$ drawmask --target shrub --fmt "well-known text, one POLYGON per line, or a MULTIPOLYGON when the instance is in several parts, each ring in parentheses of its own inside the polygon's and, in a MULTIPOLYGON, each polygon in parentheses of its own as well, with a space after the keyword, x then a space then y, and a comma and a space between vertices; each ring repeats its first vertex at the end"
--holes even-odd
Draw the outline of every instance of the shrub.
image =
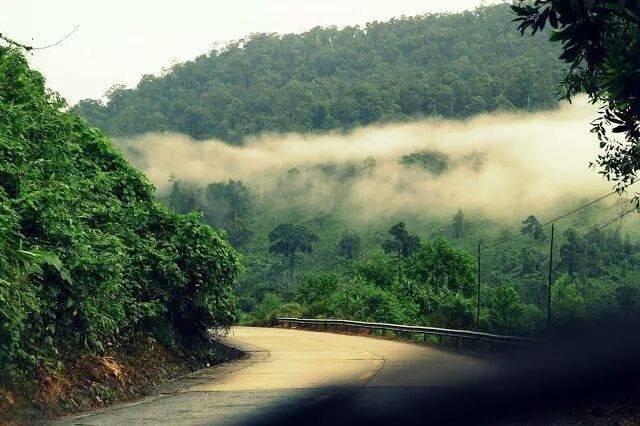
POLYGON ((403 298, 397 293, 380 288, 360 277, 355 277, 348 282, 345 287, 331 295, 327 303, 328 315, 333 317, 363 321, 384 322, 400 324, 414 324, 419 316, 419 306, 408 298, 403 298))

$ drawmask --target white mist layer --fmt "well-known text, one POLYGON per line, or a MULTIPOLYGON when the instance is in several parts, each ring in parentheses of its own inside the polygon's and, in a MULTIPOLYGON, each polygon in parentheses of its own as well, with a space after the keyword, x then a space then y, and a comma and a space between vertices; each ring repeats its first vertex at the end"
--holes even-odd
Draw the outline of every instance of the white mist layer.
POLYGON ((570 199, 594 197, 610 191, 610 186, 587 164, 595 159, 598 151, 596 139, 589 133, 591 119, 595 119, 595 108, 583 99, 571 105, 565 104, 555 111, 538 113, 505 113, 481 115, 465 121, 447 120, 425 120, 417 122, 362 127, 346 133, 334 132, 322 135, 287 134, 283 135, 265 135, 248 139, 243 146, 232 146, 217 140, 197 141, 180 134, 150 134, 115 142, 161 191, 166 189, 173 174, 184 182, 204 185, 229 179, 242 180, 259 194, 274 197, 273 188, 284 179, 289 169, 298 168, 303 185, 297 200, 318 207, 336 207, 336 194, 340 193, 340 208, 365 219, 399 214, 449 214, 459 208, 499 217, 521 216, 554 208, 570 199), (486 160, 478 170, 463 164, 437 177, 419 168, 402 166, 398 160, 403 155, 421 150, 435 150, 449 155, 452 161, 474 152, 483 154, 486 160), (318 172, 318 166, 352 164, 363 169, 366 157, 373 157, 377 164, 374 173, 363 172, 347 183, 318 172))

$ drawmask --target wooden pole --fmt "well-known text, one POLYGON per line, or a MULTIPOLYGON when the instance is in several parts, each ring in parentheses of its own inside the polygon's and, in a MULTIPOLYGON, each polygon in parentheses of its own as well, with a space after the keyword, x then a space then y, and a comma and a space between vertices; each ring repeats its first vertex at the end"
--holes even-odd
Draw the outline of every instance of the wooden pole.
POLYGON ((476 329, 480 328, 479 327, 480 307, 481 280, 481 246, 482 242, 479 240, 477 251, 477 299, 476 322, 476 329))
POLYGON ((554 239, 554 223, 552 223, 551 232, 550 246, 549 263, 548 286, 547 303, 547 332, 551 331, 550 330, 551 324, 551 308, 553 273, 553 261, 554 239))

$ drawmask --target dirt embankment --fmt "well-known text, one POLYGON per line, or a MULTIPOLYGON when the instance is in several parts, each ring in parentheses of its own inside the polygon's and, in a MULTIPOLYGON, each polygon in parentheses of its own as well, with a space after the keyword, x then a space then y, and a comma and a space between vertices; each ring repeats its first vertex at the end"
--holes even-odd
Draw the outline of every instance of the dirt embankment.
POLYGON ((239 354, 225 346, 212 342, 212 348, 205 357, 169 351, 154 339, 143 337, 127 344, 108 348, 104 355, 99 357, 83 357, 66 360, 61 367, 54 370, 40 369, 36 383, 17 389, 0 389, 0 425, 8 425, 29 423, 33 421, 99 408, 118 402, 127 402, 150 394, 159 386, 198 369, 235 358, 239 354))

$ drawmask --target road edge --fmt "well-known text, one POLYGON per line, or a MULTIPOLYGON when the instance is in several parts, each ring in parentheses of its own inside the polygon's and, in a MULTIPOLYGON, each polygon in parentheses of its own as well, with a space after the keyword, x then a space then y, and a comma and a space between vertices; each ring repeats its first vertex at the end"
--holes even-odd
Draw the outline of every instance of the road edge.
POLYGON ((43 419, 36 424, 72 424, 76 421, 90 418, 96 415, 146 404, 167 398, 177 393, 190 392, 190 388, 212 381, 216 380, 261 362, 268 358, 271 354, 265 349, 228 336, 217 338, 215 344, 222 346, 232 354, 233 359, 177 377, 160 386, 150 394, 134 401, 118 403, 86 412, 72 414, 52 419, 43 419))

